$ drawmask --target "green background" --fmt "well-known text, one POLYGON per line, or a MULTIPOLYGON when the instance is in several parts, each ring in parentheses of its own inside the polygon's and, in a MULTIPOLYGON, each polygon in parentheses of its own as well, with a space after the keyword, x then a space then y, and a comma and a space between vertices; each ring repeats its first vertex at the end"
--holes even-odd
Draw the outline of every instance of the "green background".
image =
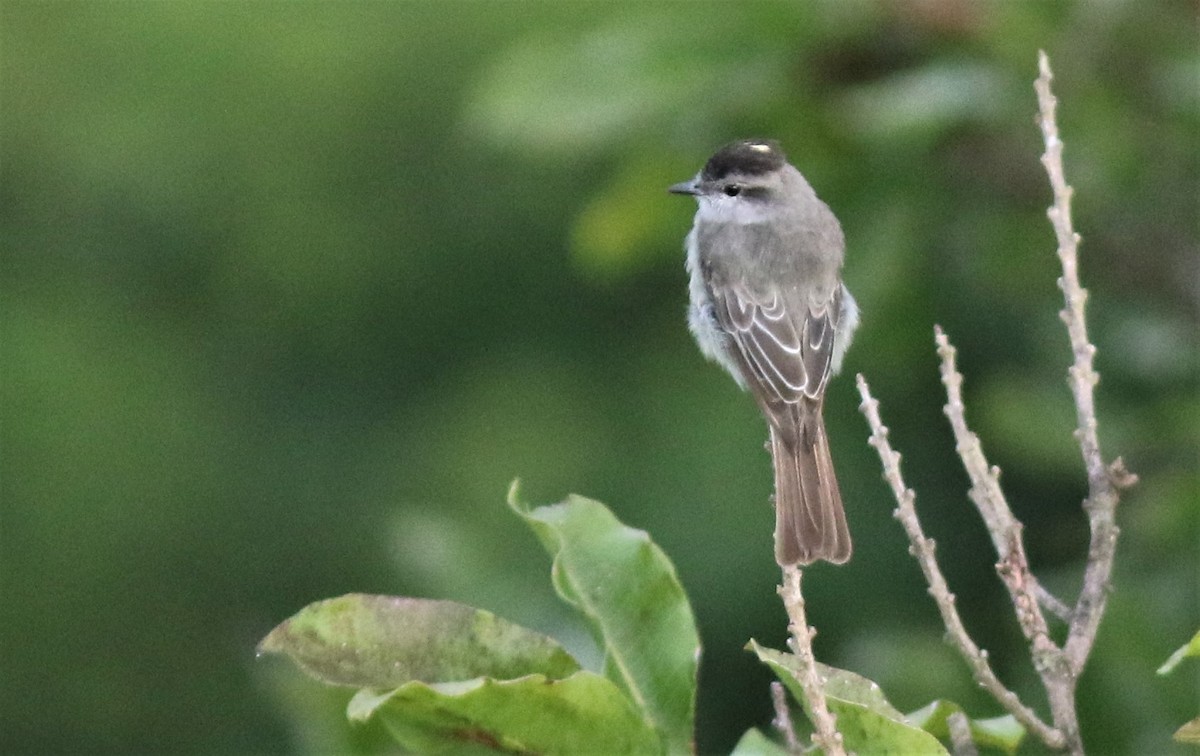
POLYGON ((952 697, 978 717, 998 714, 947 646, 882 482, 851 378, 868 377, 967 623, 1005 680, 1045 711, 944 418, 931 330, 939 322, 959 348, 969 416, 1021 519, 1035 571, 1061 597, 1073 597, 1086 544, 1065 335, 1032 85, 1039 47, 1052 58, 1097 359, 1102 446, 1143 479, 1123 500, 1114 596, 1080 692, 1084 738, 1094 752, 1167 752, 1171 731, 1196 714, 1196 665, 1159 679, 1153 670, 1200 625, 1197 320, 1200 309, 1200 71, 1194 2, 1100 1, 704 3, 352 2, 68 2, 0 1, 0 392, 0 750, 7 752, 264 752, 318 750, 323 727, 346 728, 339 714, 295 716, 304 690, 252 650, 269 628, 311 601, 352 591, 458 599, 563 638, 586 658, 586 632, 552 596, 545 554, 503 501, 514 476, 534 503, 576 492, 608 502, 626 522, 648 530, 676 562, 704 638, 698 734, 702 752, 727 751, 745 728, 769 720, 768 671, 741 648, 750 637, 782 648, 786 620, 775 593, 765 429, 750 400, 697 352, 686 329, 682 243, 694 206, 664 188, 693 174, 716 147, 736 137, 775 136, 842 221, 848 240, 846 279, 862 307, 862 328, 827 401, 827 418, 857 551, 847 567, 815 567, 805 581, 821 659, 877 680, 901 710, 952 697))

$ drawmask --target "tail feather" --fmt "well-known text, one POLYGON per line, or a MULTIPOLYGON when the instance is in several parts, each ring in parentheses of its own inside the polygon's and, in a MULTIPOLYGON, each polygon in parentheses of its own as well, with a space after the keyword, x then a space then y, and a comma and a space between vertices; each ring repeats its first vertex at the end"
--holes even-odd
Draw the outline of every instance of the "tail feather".
POLYGON ((840 565, 851 557, 851 542, 820 409, 815 409, 798 418, 799 433, 787 438, 773 425, 771 431, 772 456, 774 461, 776 494, 775 499, 776 518, 775 545, 776 560, 781 565, 808 564, 822 559, 840 565))

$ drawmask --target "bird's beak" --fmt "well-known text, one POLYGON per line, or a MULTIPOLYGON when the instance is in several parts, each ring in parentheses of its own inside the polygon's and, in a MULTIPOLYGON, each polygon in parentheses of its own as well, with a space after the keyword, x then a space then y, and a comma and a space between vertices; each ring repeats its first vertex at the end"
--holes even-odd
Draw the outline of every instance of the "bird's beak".
POLYGON ((675 184, 668 188, 669 192, 675 194, 698 196, 700 192, 697 179, 693 179, 675 184))

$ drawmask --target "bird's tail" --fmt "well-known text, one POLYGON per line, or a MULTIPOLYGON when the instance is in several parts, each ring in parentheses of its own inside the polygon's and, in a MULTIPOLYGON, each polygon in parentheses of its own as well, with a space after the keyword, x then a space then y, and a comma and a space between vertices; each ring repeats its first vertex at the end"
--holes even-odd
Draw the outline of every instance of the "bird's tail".
POLYGON ((845 563, 851 556, 851 542, 840 493, 833 466, 823 419, 819 407, 799 418, 799 433, 787 439, 773 425, 771 429, 771 445, 775 474, 775 507, 776 511, 775 552, 777 562, 781 565, 808 564, 822 559, 837 564, 845 563))

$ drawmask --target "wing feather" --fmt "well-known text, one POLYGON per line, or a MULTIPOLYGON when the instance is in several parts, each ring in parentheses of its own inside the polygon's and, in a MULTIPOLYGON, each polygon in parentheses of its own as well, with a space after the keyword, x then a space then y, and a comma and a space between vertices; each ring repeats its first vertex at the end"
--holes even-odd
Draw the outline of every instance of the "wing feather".
POLYGON ((754 292, 743 286, 714 287, 711 291, 715 315, 732 342, 736 360, 742 369, 744 381, 771 418, 779 418, 786 405, 793 405, 804 399, 817 400, 823 393, 830 374, 836 317, 840 310, 840 287, 834 291, 826 303, 815 306, 795 306, 776 290, 763 293, 754 292))

